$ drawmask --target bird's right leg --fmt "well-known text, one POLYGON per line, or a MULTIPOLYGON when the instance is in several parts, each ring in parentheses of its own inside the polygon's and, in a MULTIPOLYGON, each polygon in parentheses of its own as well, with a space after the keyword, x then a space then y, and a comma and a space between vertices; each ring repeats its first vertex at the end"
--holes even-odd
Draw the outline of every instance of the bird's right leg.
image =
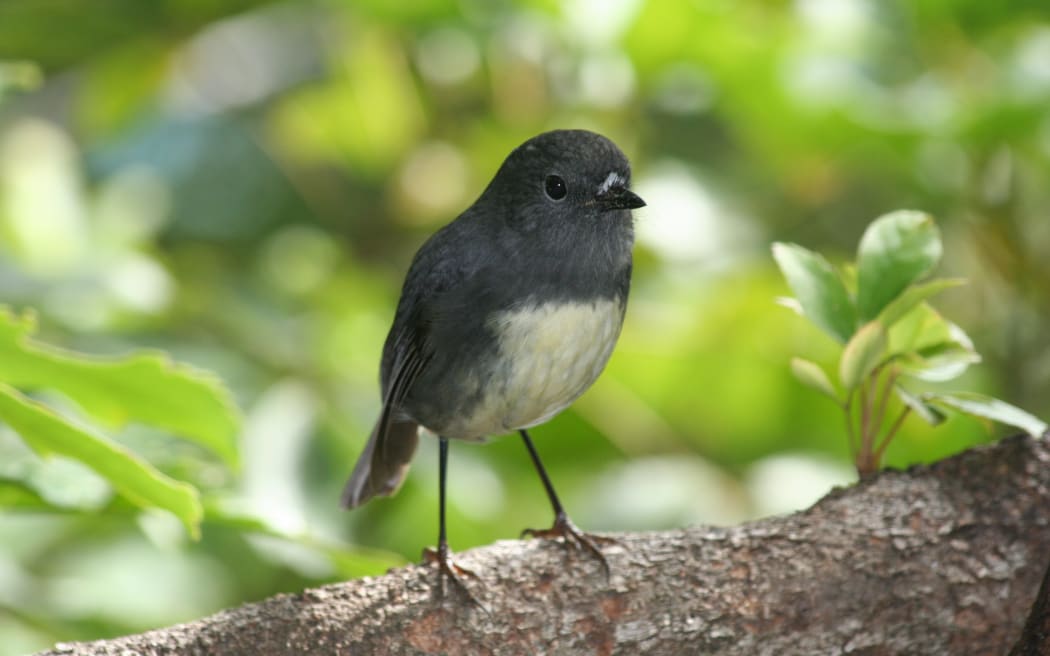
POLYGON ((439 535, 437 549, 430 548, 424 549, 423 556, 425 562, 437 564, 442 577, 442 591, 444 591, 444 582, 445 578, 452 581, 474 604, 484 608, 462 580, 462 576, 468 576, 477 580, 477 575, 473 572, 454 563, 451 558, 451 553, 448 545, 446 527, 446 490, 448 451, 449 447, 448 438, 440 437, 439 448, 439 535))

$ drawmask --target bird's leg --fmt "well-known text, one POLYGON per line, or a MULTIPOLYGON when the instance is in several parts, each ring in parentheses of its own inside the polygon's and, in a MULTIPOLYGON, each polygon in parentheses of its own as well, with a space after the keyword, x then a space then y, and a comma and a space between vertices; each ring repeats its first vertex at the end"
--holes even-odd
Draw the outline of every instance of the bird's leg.
POLYGON ((447 540, 446 525, 446 489, 448 450, 448 438, 440 437, 439 452, 439 535, 437 549, 425 548, 423 554, 424 562, 437 564, 442 578, 442 593, 444 593, 444 582, 446 577, 477 606, 485 608, 470 591, 462 580, 462 576, 468 576, 477 580, 478 576, 470 570, 459 566, 453 562, 447 540))
POLYGON ((522 429, 519 432, 530 455, 543 484, 551 504, 555 517, 553 525, 548 529, 525 529, 522 533, 522 537, 528 536, 546 538, 562 537, 566 544, 586 550, 599 560, 608 578, 610 571, 609 565, 598 544, 616 544, 616 540, 609 538, 585 533, 575 526, 565 511, 544 468, 537 452, 526 430, 522 429))

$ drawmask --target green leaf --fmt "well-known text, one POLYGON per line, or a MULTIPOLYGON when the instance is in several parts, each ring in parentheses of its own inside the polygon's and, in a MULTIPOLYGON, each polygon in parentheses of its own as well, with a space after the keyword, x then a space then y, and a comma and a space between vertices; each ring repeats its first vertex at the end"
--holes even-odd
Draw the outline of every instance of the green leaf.
POLYGON ((829 378, 823 369, 817 364, 811 361, 796 357, 791 359, 791 370, 796 379, 804 385, 824 394, 837 403, 841 403, 835 390, 829 378))
POLYGON ((889 352, 894 355, 914 353, 947 343, 957 343, 966 348, 973 349, 972 343, 963 331, 946 319, 926 303, 923 302, 917 305, 889 329, 889 352))
POLYGON ((970 365, 981 361, 981 357, 975 352, 956 342, 952 341, 925 348, 899 360, 902 373, 911 377, 930 382, 944 382, 961 376, 970 365))
POLYGON ((6 307, 0 305, 0 380, 22 389, 54 389, 69 397, 93 418, 108 427, 117 428, 132 420, 164 429, 209 448, 235 467, 238 461, 236 435, 239 423, 239 415, 228 391, 214 375, 173 361, 160 352, 145 352, 117 358, 90 357, 39 343, 29 338, 36 328, 34 315, 29 312, 18 318, 6 307))
POLYGON ((197 490, 193 486, 169 478, 131 452, 100 435, 74 425, 41 404, 27 398, 8 385, 0 384, 0 420, 21 436, 32 449, 42 456, 55 454, 70 457, 83 463, 107 480, 117 492, 136 505, 145 508, 160 508, 171 512, 181 520, 195 539, 199 536, 199 527, 203 512, 197 490))
POLYGON ((6 478, 0 478, 0 508, 8 509, 29 510, 36 512, 50 512, 56 509, 45 500, 34 490, 22 481, 6 478))
POLYGON ((912 394, 897 384, 894 389, 900 400, 920 417, 932 426, 938 425, 946 420, 946 415, 941 411, 935 407, 927 403, 920 397, 912 394))
POLYGON ((1035 437, 1043 436, 1047 432, 1048 424, 1040 419, 1021 409, 997 399, 977 393, 959 392, 955 393, 931 393, 924 396, 928 401, 940 404, 971 415, 988 419, 1021 429, 1035 437))
POLYGON ((781 297, 776 297, 775 302, 780 305, 796 313, 800 316, 805 317, 805 313, 800 302, 795 297, 791 297, 779 296, 781 297))
POLYGON ((878 316, 878 320, 889 329, 899 320, 913 310, 916 306, 932 296, 946 289, 965 284, 966 280, 959 278, 949 278, 945 279, 937 279, 924 283, 910 286, 900 295, 886 306, 878 316))
POLYGON ((944 318, 923 301, 911 310, 890 329, 888 351, 900 364, 903 373, 914 378, 935 382, 943 382, 960 376, 970 365, 980 361, 971 340, 961 328, 944 318))
POLYGON ((842 281, 828 262, 820 255, 795 244, 775 243, 773 247, 773 256, 807 317, 828 334, 838 341, 844 343, 848 341, 856 328, 856 314, 852 302, 842 281))
POLYGON ((861 240, 858 251, 857 309, 861 322, 873 319, 911 284, 930 271, 940 259, 942 248, 938 230, 932 218, 927 214, 918 211, 902 210, 882 216, 872 223, 865 232, 861 240))
POLYGON ((840 380, 844 388, 849 392, 857 388, 863 380, 881 362, 887 343, 887 334, 885 328, 877 321, 872 321, 860 328, 846 346, 841 357, 839 370, 840 380))
POLYGON ((291 532, 279 528, 257 516, 230 508, 217 497, 205 501, 205 520, 208 524, 225 526, 243 533, 255 533, 302 545, 325 554, 336 568, 340 576, 348 578, 381 574, 391 568, 406 564, 404 557, 399 554, 385 550, 354 546, 350 546, 315 535, 291 532))

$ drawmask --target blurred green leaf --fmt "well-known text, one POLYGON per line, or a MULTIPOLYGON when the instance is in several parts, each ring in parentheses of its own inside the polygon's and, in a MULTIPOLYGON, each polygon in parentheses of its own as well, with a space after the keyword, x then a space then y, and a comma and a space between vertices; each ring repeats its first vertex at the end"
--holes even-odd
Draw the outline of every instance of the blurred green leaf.
POLYGON ((898 384, 894 389, 898 397, 907 406, 920 417, 932 426, 938 425, 944 422, 947 418, 945 414, 935 407, 927 403, 920 397, 912 394, 898 384))
POLYGON ((887 344, 887 335, 885 329, 879 321, 872 321, 862 327, 853 337, 846 346, 841 357, 839 370, 841 383, 848 393, 857 388, 861 383, 881 361, 887 344))
POLYGON ((940 259, 942 249, 939 233, 932 217, 922 212, 907 210, 900 210, 880 217, 867 228, 861 240, 858 251, 857 310, 861 321, 867 321, 873 319, 911 284, 930 271, 940 259))
POLYGON ((344 545, 315 535, 289 532, 274 526, 260 517, 226 508, 220 499, 212 499, 205 502, 205 522, 236 529, 242 532, 255 533, 285 540, 314 549, 326 555, 342 577, 357 577, 381 574, 393 567, 405 565, 407 561, 399 554, 384 550, 344 545))
POLYGON ((48 69, 69 67, 151 32, 172 37, 189 34, 222 17, 267 3, 273 0, 196 0, 185 2, 142 3, 135 0, 100 0, 89 7, 78 2, 66 0, 39 2, 32 0, 7 0, 0 4, 0 52, 17 53, 40 62, 48 69), (56 26, 77 26, 61 38, 40 38, 56 26))
POLYGON ((63 455, 80 461, 102 476, 123 496, 133 503, 144 508, 154 507, 169 511, 180 519, 194 538, 199 537, 199 527, 203 512, 196 489, 191 485, 171 479, 131 452, 102 436, 76 426, 41 404, 27 398, 11 387, 0 383, 0 420, 21 436, 29 446, 41 456, 63 455))
POLYGON ((10 509, 31 510, 38 512, 47 512, 55 508, 45 500, 34 490, 22 481, 5 478, 0 478, 0 508, 10 509))
POLYGON ((900 319, 889 332, 889 355, 896 357, 904 373, 912 377, 933 382, 942 382, 961 376, 970 365, 981 361, 968 335, 958 326, 947 320, 923 301, 900 319))
POLYGON ((71 352, 36 342, 29 337, 36 330, 35 317, 30 311, 17 318, 8 307, 0 306, 0 380, 23 389, 53 389, 65 394, 95 419, 110 427, 119 427, 132 420, 167 430, 211 449, 232 466, 237 466, 239 456, 235 437, 239 422, 239 415, 228 391, 214 375, 183 364, 175 364, 163 353, 141 353, 119 358, 97 358, 71 352))
POLYGON ((823 369, 817 364, 811 361, 796 357, 791 359, 791 369, 793 374, 801 383, 826 395, 837 403, 841 403, 835 390, 829 378, 823 369))
MULTIPOLYGON (((892 355, 896 355, 914 352, 948 343, 954 342, 952 324, 926 303, 922 302, 914 307, 894 324, 888 331, 888 352, 892 355)), ((972 345, 961 330, 956 333, 966 340, 964 344, 972 345)))
POLYGON ((1043 436, 1047 432, 1048 424, 1042 420, 1023 410, 1000 400, 982 394, 967 392, 957 392, 955 393, 928 393, 923 397, 930 402, 937 403, 971 415, 988 419, 1021 429, 1035 437, 1043 436))
POLYGON ((780 296, 775 299, 776 304, 777 304, 788 309, 802 317, 805 317, 805 313, 800 302, 795 297, 780 296))
POLYGON ((807 317, 836 340, 843 343, 848 342, 856 327, 855 310, 841 279, 823 256, 797 245, 777 242, 773 246, 773 254, 776 261, 807 317))
POLYGON ((981 360, 979 354, 957 342, 953 341, 943 343, 928 347, 904 357, 899 361, 903 373, 915 378, 931 382, 943 382, 954 379, 962 375, 971 364, 975 364, 981 360))
POLYGON ((908 314, 920 303, 944 290, 965 284, 966 280, 959 278, 948 278, 946 279, 936 279, 921 284, 909 286, 905 291, 891 302, 879 313, 878 319, 886 328, 891 328, 899 320, 908 314))

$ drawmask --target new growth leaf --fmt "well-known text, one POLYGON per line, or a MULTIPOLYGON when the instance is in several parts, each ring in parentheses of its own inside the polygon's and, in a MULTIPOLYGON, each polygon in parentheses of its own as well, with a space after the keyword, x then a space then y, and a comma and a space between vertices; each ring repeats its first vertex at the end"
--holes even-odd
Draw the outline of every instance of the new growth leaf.
POLYGON ((834 400, 844 410, 856 467, 862 477, 879 469, 883 453, 909 414, 913 412, 932 425, 943 422, 945 408, 1004 423, 1038 436, 1047 430, 1047 423, 1026 412, 997 399, 971 393, 912 393, 906 381, 945 382, 959 377, 980 358, 967 334, 928 305, 930 297, 964 282, 956 278, 922 280, 935 268, 943 251, 938 229, 930 215, 908 209, 885 214, 871 223, 860 240, 855 264, 847 263, 841 270, 851 276, 845 279, 824 256, 794 244, 774 243, 773 255, 795 297, 780 302, 801 309, 801 314, 842 345, 837 364, 842 393, 837 392, 821 365, 801 358, 793 358, 790 369, 800 382, 834 400))

